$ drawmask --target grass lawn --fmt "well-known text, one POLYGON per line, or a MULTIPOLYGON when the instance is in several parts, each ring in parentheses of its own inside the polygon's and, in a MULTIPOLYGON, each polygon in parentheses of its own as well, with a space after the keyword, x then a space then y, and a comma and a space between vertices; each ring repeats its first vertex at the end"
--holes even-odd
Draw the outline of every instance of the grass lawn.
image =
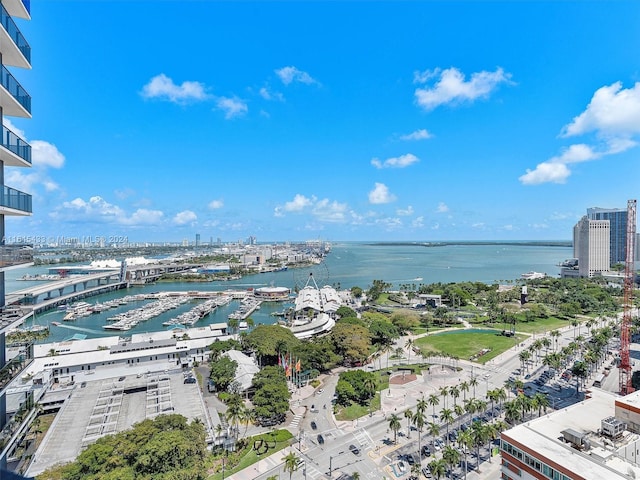
POLYGON ((468 359, 483 349, 487 348, 491 350, 484 355, 478 358, 478 362, 483 364, 512 347, 526 338, 524 335, 517 335, 514 337, 508 337, 497 334, 502 330, 495 330, 496 333, 488 332, 475 332, 455 331, 448 333, 438 334, 420 338, 416 342, 417 346, 428 356, 428 352, 441 352, 462 359, 468 359))
MULTIPOLYGON (((224 474, 225 478, 259 461, 264 456, 270 455, 281 450, 290 445, 293 438, 290 432, 280 429, 277 433, 277 441, 274 446, 272 442, 273 436, 269 433, 256 436, 251 440, 263 439, 269 443, 269 447, 268 451, 260 455, 254 450, 252 441, 250 441, 246 448, 239 452, 232 453, 240 461, 230 469, 228 466, 234 463, 233 459, 227 458, 225 461, 226 468, 224 474)), ((215 463, 220 471, 207 476, 207 480, 222 480, 222 475, 221 466, 222 456, 214 460, 215 463)))
POLYGON ((354 403, 346 407, 340 407, 335 413, 336 419, 340 421, 351 421, 364 416, 379 409, 381 405, 380 394, 378 391, 372 400, 371 407, 367 406, 364 406, 354 403))
POLYGON ((554 317, 537 319, 532 322, 516 322, 516 332, 533 333, 541 333, 565 327, 571 324, 569 320, 565 320, 554 317))

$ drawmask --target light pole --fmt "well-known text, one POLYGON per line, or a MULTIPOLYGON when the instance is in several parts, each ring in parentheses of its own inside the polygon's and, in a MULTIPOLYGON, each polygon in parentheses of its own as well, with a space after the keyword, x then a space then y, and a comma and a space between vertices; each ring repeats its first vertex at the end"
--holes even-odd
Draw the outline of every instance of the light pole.
MULTIPOLYGON (((329 459, 330 459, 329 466, 329 477, 333 476, 332 475, 332 460, 334 457, 335 456, 330 456, 329 459)), ((336 456, 344 453, 344 451, 340 451, 336 456)))

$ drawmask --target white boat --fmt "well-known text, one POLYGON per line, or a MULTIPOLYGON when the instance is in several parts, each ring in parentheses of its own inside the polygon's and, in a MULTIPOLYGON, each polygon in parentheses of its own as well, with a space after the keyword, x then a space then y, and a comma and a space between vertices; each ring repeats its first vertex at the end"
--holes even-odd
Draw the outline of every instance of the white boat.
POLYGON ((536 272, 534 271, 531 271, 521 274, 522 279, 538 279, 546 277, 545 273, 536 272))

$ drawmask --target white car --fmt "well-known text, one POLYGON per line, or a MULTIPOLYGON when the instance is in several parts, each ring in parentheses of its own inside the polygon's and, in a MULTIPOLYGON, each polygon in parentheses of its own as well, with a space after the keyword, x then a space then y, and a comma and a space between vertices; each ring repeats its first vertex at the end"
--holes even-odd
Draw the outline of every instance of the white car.
POLYGON ((406 471, 406 466, 404 462, 403 461, 399 461, 397 465, 398 465, 398 470, 399 468, 400 472, 404 474, 406 471))

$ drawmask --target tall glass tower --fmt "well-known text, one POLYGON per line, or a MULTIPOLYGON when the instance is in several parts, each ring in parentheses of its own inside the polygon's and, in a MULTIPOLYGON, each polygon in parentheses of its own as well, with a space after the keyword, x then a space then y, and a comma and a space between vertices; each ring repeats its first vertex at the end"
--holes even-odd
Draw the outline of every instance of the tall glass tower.
POLYGON ((597 208, 587 208, 587 217, 591 220, 608 220, 610 224, 610 264, 625 263, 626 259, 626 240, 627 218, 627 209, 613 209, 597 208))

